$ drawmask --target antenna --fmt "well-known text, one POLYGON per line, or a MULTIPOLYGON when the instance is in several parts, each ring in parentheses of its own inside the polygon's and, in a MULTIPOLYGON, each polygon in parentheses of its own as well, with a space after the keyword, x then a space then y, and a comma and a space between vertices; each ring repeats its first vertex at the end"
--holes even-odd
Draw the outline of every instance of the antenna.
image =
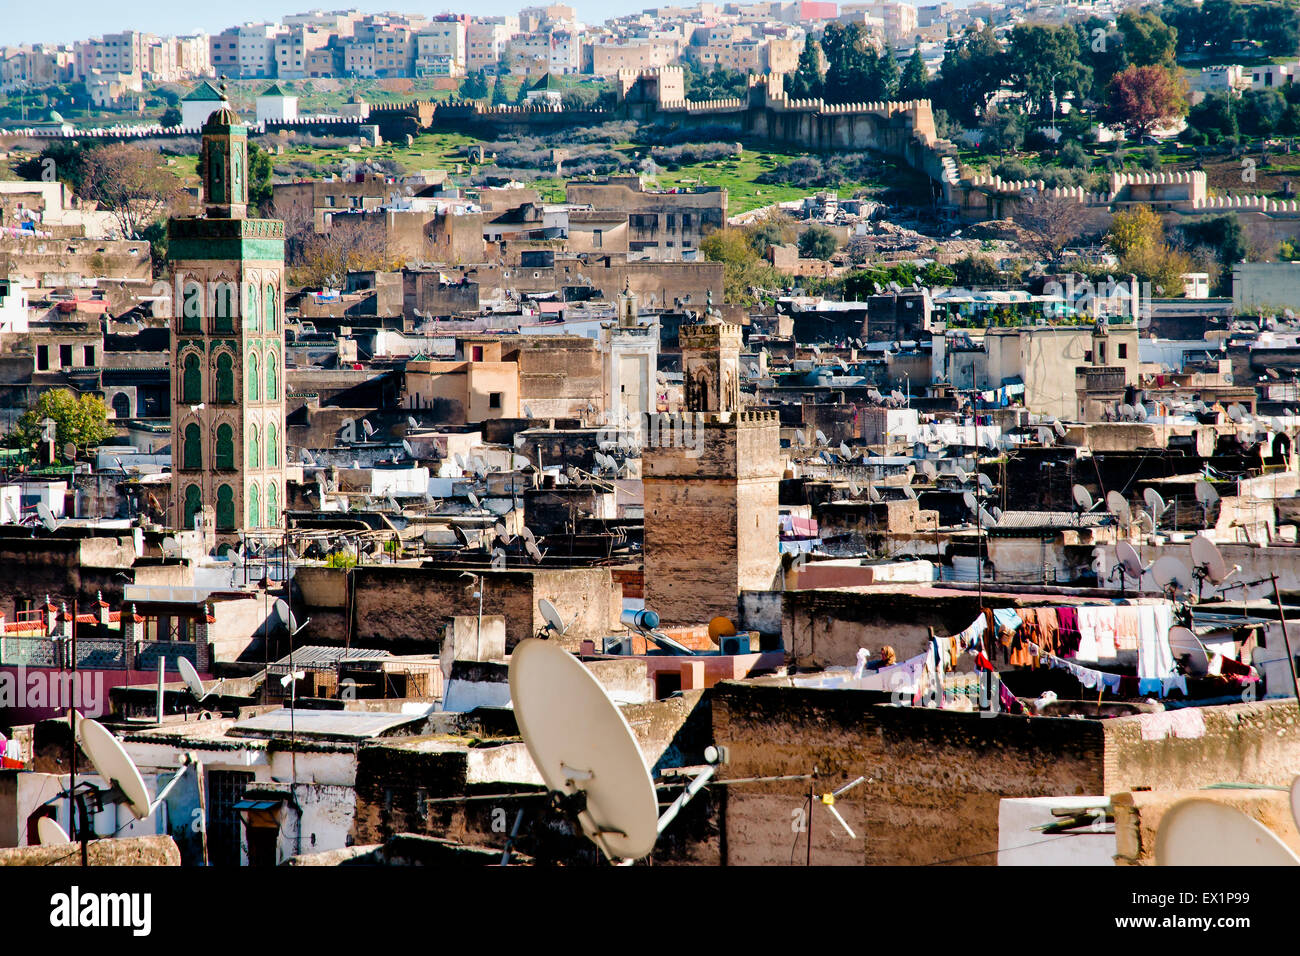
POLYGON ((38 517, 42 524, 48 532, 54 532, 58 527, 58 522, 54 517, 50 508, 45 502, 41 501, 36 504, 36 509, 38 517))
POLYGON ((1201 595, 1201 583, 1207 580, 1216 587, 1220 585, 1240 569, 1240 565, 1234 565, 1230 570, 1226 565, 1216 544, 1207 537, 1198 533, 1192 540, 1190 547, 1194 568, 1193 572, 1196 578, 1198 600, 1201 595))
POLYGON ((1144 501, 1147 505, 1150 516, 1152 520, 1153 528, 1158 527, 1160 518, 1168 508, 1167 504, 1159 493, 1153 488, 1147 488, 1144 493, 1144 501))
POLYGON ((1168 640, 1171 652, 1175 659, 1181 660, 1185 671, 1194 676, 1203 677, 1209 673, 1209 659, 1206 650, 1193 631, 1186 627, 1176 626, 1169 629, 1168 640))
POLYGON ((185 656, 178 656, 177 661, 178 669, 187 688, 194 697, 198 703, 202 703, 205 699, 215 693, 224 681, 219 681, 210 690, 205 687, 192 663, 185 656))
POLYGON ((1139 592, 1141 588, 1141 577, 1149 570, 1149 566, 1143 567, 1141 558, 1136 549, 1126 541, 1117 543, 1116 550, 1117 563, 1115 571, 1119 573, 1121 580, 1121 591, 1126 593, 1128 579, 1132 579, 1139 592))
POLYGON ((138 821, 148 818, 185 773, 188 765, 181 768, 151 802, 140 772, 117 738, 95 720, 78 716, 76 723, 76 737, 100 777, 109 782, 138 821))

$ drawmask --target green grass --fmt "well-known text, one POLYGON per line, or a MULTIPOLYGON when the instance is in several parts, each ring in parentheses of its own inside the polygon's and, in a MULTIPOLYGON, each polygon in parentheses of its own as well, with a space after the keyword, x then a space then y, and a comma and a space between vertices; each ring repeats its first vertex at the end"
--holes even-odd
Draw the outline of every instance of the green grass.
MULTIPOLYGON (((762 184, 755 181, 761 174, 805 155, 804 153, 766 149, 762 151, 748 148, 742 150, 739 158, 684 165, 672 170, 661 169, 655 180, 659 188, 686 188, 699 185, 725 187, 728 191, 728 214, 734 216, 763 206, 799 199, 818 190, 795 186, 762 184)), ((841 196, 848 196, 858 188, 884 185, 880 183, 853 183, 834 187, 841 196)))

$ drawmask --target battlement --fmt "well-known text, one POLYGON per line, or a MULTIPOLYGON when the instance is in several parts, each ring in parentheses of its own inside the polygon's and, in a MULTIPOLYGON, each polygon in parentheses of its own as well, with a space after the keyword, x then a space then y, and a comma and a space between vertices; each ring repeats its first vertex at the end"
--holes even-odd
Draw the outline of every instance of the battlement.
POLYGON ((742 326, 725 323, 715 324, 699 323, 679 326, 678 336, 681 347, 694 349, 729 348, 739 349, 742 341, 742 326))

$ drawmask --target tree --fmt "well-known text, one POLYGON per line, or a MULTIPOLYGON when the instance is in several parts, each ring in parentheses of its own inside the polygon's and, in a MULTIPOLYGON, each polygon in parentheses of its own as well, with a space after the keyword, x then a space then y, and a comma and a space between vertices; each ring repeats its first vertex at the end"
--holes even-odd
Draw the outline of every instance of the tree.
POLYGON ((917 46, 907 61, 903 69, 899 84, 898 95, 901 100, 907 101, 920 99, 926 96, 929 85, 929 73, 920 52, 917 46))
POLYGON ((984 114, 992 97, 1006 76, 1006 65, 1002 47, 988 24, 981 29, 969 27, 959 36, 948 38, 941 73, 941 82, 935 87, 944 108, 963 122, 974 124, 976 118, 984 114))
POLYGON ((1178 33, 1177 29, 1166 24, 1153 9, 1146 8, 1137 13, 1132 9, 1121 12, 1117 19, 1117 28, 1123 40, 1123 53, 1129 65, 1174 67, 1178 33))
POLYGON ((981 137, 981 145, 983 149, 996 151, 1000 154, 1017 151, 1023 143, 1025 136, 1021 117, 1017 114, 1007 111, 991 110, 980 125, 981 137))
POLYGON ((488 98, 489 93, 487 77, 484 70, 480 69, 467 76, 460 86, 459 95, 462 99, 479 100, 488 98))
POLYGON ((861 24, 854 22, 847 25, 832 23, 827 25, 821 43, 827 66, 822 95, 830 103, 862 102, 880 98, 881 86, 875 49, 870 43, 870 38, 861 24))
POLYGON ((997 285, 1002 285, 1004 277, 990 257, 969 254, 953 264, 953 270, 957 284, 967 287, 997 285))
POLYGON ((509 105, 510 101, 506 88, 505 82, 503 76, 498 76, 493 85, 491 101, 491 105, 496 106, 509 105))
POLYGON ((117 223, 123 239, 138 239, 144 227, 159 217, 181 195, 178 183, 173 173, 164 166, 158 153, 125 144, 112 144, 87 151, 84 157, 84 197, 96 201, 109 212, 117 223))
POLYGON ((1007 49, 1008 75, 1014 86, 1024 94, 1028 111, 1046 115, 1054 109, 1056 98, 1066 91, 1084 87, 1088 78, 1088 67, 1082 64, 1077 35, 1072 28, 1029 25, 1018 25, 1012 30, 1007 49))
POLYGON ((728 303, 751 304, 757 300, 754 289, 774 286, 778 277, 773 269, 762 262, 747 231, 741 228, 725 227, 709 234, 701 240, 700 250, 707 260, 724 263, 724 298, 728 303))
POLYGON ((808 228, 799 236, 798 243, 799 254, 802 258, 811 259, 829 260, 838 248, 838 242, 833 231, 825 226, 814 224, 808 228))
POLYGON ((821 50, 811 33, 807 33, 803 49, 800 54, 796 71, 787 77, 784 88, 790 97, 796 99, 810 99, 822 96, 822 61, 821 50))
POLYGON ((1105 244, 1116 257, 1121 260, 1132 253, 1159 245, 1164 241, 1164 223, 1149 205, 1139 205, 1130 209, 1115 214, 1105 238, 1105 244))
POLYGON ((752 226, 749 231, 749 240, 757 255, 764 257, 771 246, 790 244, 796 240, 797 230, 794 220, 786 213, 774 212, 769 214, 752 226))
POLYGON ((882 98, 888 100, 897 96, 900 84, 900 70, 890 45, 886 44, 882 53, 877 61, 877 74, 882 98))
POLYGON ((1120 271, 1136 275, 1141 282, 1148 283, 1155 297, 1182 297, 1185 292, 1183 275, 1192 270, 1192 261, 1187 253, 1173 248, 1163 243, 1141 247, 1122 258, 1120 262, 1120 271))
POLYGON ((1218 262, 1230 270, 1231 265, 1245 260, 1249 253, 1245 235, 1240 220, 1233 215, 1205 217, 1183 225, 1179 228, 1187 246, 1204 246, 1212 250, 1218 262))
POLYGON ((166 128, 180 127, 183 118, 180 110, 175 107, 169 107, 164 112, 160 120, 160 125, 166 128))
POLYGON ((286 251, 293 281, 299 285, 315 288, 340 288, 350 271, 395 271, 404 265, 404 260, 391 250, 384 219, 359 213, 346 213, 333 216, 328 234, 323 236, 312 231, 310 220, 291 224, 286 222, 286 251))
POLYGON ((1228 93, 1212 93, 1190 109, 1187 118, 1188 128, 1207 135, 1213 134, 1217 137, 1237 136, 1239 130, 1234 99, 1228 93))
POLYGON ((1023 233, 1022 244, 1039 255, 1053 261, 1059 257, 1063 249, 1070 243, 1078 240, 1088 221, 1088 213, 1084 204, 1068 197, 1054 197, 1040 194, 1021 201, 1011 218, 1023 233))
POLYGON ((273 192, 273 163, 270 153, 251 141, 248 145, 248 197, 250 205, 260 212, 265 212, 271 208, 273 192))
POLYGON ((101 398, 90 394, 76 395, 70 389, 61 388, 43 392, 19 419, 10 438, 19 447, 30 448, 43 438, 44 427, 42 421, 52 419, 56 426, 55 441, 60 450, 68 443, 75 445, 80 452, 100 444, 113 434, 113 430, 107 423, 107 407, 101 398))
POLYGON ((1107 119, 1119 124, 1129 133, 1139 137, 1148 135, 1158 127, 1168 125, 1187 113, 1188 109, 1179 83, 1168 69, 1161 66, 1130 66, 1115 75, 1108 89, 1107 119))

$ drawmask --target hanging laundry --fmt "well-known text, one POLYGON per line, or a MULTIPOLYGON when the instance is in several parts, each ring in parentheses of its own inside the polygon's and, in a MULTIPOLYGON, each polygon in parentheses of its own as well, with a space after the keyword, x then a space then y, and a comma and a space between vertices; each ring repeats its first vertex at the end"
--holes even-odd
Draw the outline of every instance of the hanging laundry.
POLYGON ((1079 609, 1074 607, 1058 607, 1055 611, 1057 619, 1057 634, 1058 654, 1065 656, 1077 655, 1081 642, 1081 634, 1079 624, 1079 609))
POLYGON ((1169 620, 1167 616, 1158 613, 1162 609, 1152 605, 1144 605, 1135 609, 1138 613, 1139 628, 1138 647, 1139 654, 1137 676, 1141 679, 1161 679, 1174 674, 1174 662, 1168 639, 1168 627, 1160 628, 1160 622, 1169 620))

